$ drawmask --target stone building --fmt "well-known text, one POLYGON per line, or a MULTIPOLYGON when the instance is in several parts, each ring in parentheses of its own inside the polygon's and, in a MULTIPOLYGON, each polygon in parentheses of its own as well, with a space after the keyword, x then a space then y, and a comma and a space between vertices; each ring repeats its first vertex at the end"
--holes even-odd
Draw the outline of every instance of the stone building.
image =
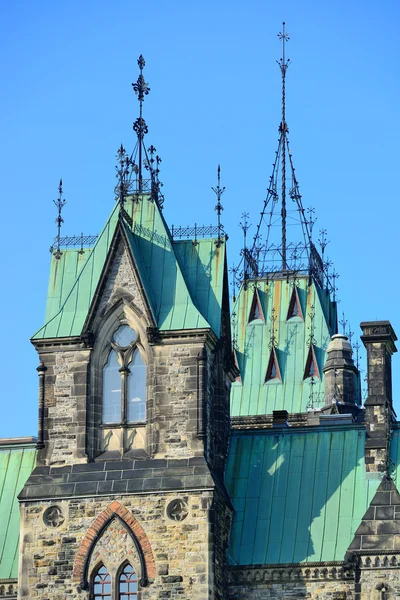
MULTIPOLYGON (((286 239, 285 170, 280 181, 283 242, 272 251, 280 260, 277 268, 266 258, 272 248, 244 248, 239 291, 230 308, 226 253, 227 239, 219 222, 212 238, 196 230, 171 231, 164 220, 156 157, 147 157, 148 179, 143 176, 146 126, 141 113, 135 125, 140 151, 134 165, 121 146, 117 202, 93 246, 58 236, 52 254, 44 324, 31 339, 39 356, 39 414, 37 438, 1 441, 0 456, 0 597, 39 600, 100 600, 166 599, 263 600, 289 598, 385 600, 400 596, 400 496, 395 483, 400 459, 399 428, 392 404, 391 363, 397 337, 388 321, 360 324, 368 362, 368 397, 362 406, 359 373, 348 337, 338 333, 334 281, 307 231, 303 245, 290 245, 286 239)), ((146 91, 142 56, 136 89, 141 107, 146 91)), ((278 155, 286 154, 288 128, 282 117, 278 155)), ((290 196, 305 217, 293 170, 290 196)), ((276 209, 277 173, 271 178, 272 210, 276 209)), ((216 188, 220 216, 221 187, 216 188)), ((284 86, 286 71, 284 60, 281 64, 284 86)))

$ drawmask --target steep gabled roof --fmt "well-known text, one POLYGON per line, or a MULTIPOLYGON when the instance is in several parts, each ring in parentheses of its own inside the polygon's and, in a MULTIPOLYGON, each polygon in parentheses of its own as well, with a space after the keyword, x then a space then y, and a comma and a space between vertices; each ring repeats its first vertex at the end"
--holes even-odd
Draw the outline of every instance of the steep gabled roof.
POLYGON ((4 443, 2 439, 0 447, 0 579, 12 579, 18 577, 18 558, 20 515, 19 506, 17 497, 23 486, 33 470, 36 456, 35 443, 29 442, 9 443, 4 443))
POLYGON ((218 336, 220 329, 225 253, 224 244, 217 251, 213 240, 201 240, 196 247, 190 242, 172 242, 168 228, 156 204, 145 197, 138 202, 128 198, 125 204, 125 209, 132 222, 120 218, 118 207, 113 210, 94 247, 81 254, 76 250, 63 250, 61 259, 52 258, 46 310, 45 325, 34 335, 32 339, 59 338, 80 335, 104 272, 112 242, 117 232, 117 225, 120 221, 134 263, 142 283, 149 304, 158 327, 161 331, 187 329, 212 328, 218 336))

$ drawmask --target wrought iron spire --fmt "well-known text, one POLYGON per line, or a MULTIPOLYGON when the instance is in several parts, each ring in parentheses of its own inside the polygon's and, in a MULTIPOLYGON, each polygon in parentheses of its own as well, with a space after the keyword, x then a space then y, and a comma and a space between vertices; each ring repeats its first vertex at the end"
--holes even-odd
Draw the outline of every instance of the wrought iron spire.
POLYGON ((221 201, 221 197, 225 190, 225 186, 221 188, 220 181, 220 165, 218 165, 217 174, 217 188, 212 187, 211 189, 213 190, 217 197, 217 203, 215 207, 215 211, 217 212, 218 226, 217 224, 218 230, 218 236, 216 244, 217 247, 220 247, 224 233, 224 229, 221 223, 221 212, 224 210, 221 201))
POLYGON ((143 116, 143 106, 144 96, 149 94, 150 89, 143 76, 143 69, 145 65, 145 61, 142 55, 140 55, 137 62, 140 70, 140 73, 136 82, 132 84, 133 90, 138 97, 139 105, 139 116, 133 124, 133 129, 137 135, 138 139, 138 191, 143 192, 143 175, 142 171, 143 163, 143 143, 144 137, 148 132, 148 128, 143 116))
POLYGON ((56 241, 57 247, 56 251, 54 255, 57 260, 61 257, 62 254, 60 250, 60 240, 61 226, 64 221, 62 217, 62 210, 66 203, 66 201, 63 197, 63 186, 62 177, 60 180, 58 189, 59 195, 57 200, 52 200, 56 206, 58 211, 58 215, 55 221, 57 225, 57 234, 56 241))
POLYGON ((286 72, 290 62, 290 59, 286 60, 285 51, 285 44, 290 39, 288 34, 285 31, 285 21, 282 24, 282 32, 278 32, 278 37, 282 42, 282 56, 278 63, 280 67, 282 78, 282 119, 279 127, 281 147, 282 149, 282 194, 281 207, 282 229, 282 270, 287 270, 287 254, 286 227, 286 216, 287 218, 286 206, 286 148, 288 128, 286 121, 286 88, 286 72))
POLYGON ((121 143, 116 155, 118 163, 115 167, 116 171, 117 184, 115 188, 116 196, 116 200, 119 202, 121 211, 124 207, 124 203, 127 195, 129 191, 130 183, 129 178, 130 172, 132 165, 132 160, 128 156, 124 147, 121 143))

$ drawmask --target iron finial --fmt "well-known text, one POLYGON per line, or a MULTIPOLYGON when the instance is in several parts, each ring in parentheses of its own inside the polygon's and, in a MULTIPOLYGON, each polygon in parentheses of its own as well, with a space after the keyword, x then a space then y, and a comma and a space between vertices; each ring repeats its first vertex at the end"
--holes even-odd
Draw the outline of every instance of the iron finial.
POLYGON ((128 155, 122 143, 118 149, 116 156, 118 163, 115 167, 116 172, 117 184, 115 188, 116 199, 120 205, 120 211, 124 210, 124 204, 127 196, 130 190, 130 180, 129 178, 131 169, 134 165, 132 159, 128 155))
POLYGON ((218 238, 216 244, 217 247, 220 247, 224 233, 224 229, 221 223, 221 212, 224 210, 221 201, 221 197, 225 190, 225 187, 221 187, 220 182, 220 173, 221 171, 220 166, 218 163, 217 174, 217 186, 211 188, 217 196, 217 203, 215 207, 215 211, 217 212, 218 224, 218 238))
POLYGON ((282 58, 277 62, 280 67, 282 78, 282 119, 279 127, 280 137, 280 141, 282 156, 282 162, 281 166, 282 172, 282 203, 281 208, 282 230, 282 270, 286 270, 288 266, 287 261, 286 220, 287 216, 286 203, 286 151, 288 127, 287 126, 285 114, 285 88, 286 72, 290 62, 290 59, 286 61, 285 50, 286 42, 290 39, 285 30, 285 22, 282 23, 282 32, 278 32, 278 37, 282 42, 282 58))
POLYGON ((66 203, 66 201, 63 197, 63 185, 62 178, 60 178, 58 189, 59 195, 57 200, 52 200, 56 206, 58 211, 58 215, 55 221, 57 225, 57 247, 56 251, 54 255, 57 260, 61 257, 62 254, 60 250, 60 240, 61 226, 64 221, 62 217, 62 210, 66 203))
POLYGON ((143 164, 142 157, 144 136, 148 133, 148 128, 142 114, 143 112, 143 106, 144 96, 149 94, 150 88, 143 76, 143 69, 145 65, 145 61, 143 55, 140 55, 137 62, 140 70, 140 73, 136 82, 132 84, 133 90, 138 97, 139 105, 139 116, 134 123, 133 127, 138 139, 138 189, 141 193, 143 189, 143 179, 142 168, 143 164))

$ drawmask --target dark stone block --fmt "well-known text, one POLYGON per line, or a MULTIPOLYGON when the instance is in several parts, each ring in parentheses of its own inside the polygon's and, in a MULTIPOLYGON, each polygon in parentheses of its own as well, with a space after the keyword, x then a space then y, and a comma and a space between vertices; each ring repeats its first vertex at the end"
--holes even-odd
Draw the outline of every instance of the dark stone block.
POLYGON ((128 480, 124 480, 118 481, 119 480, 114 480, 113 483, 113 493, 124 493, 128 490, 127 489, 128 480))
POLYGON ((121 472, 123 473, 122 478, 124 478, 128 479, 136 477, 145 478, 151 478, 155 475, 152 469, 147 469, 139 470, 135 469, 131 469, 121 472))
POLYGON ((55 497, 59 497, 70 496, 74 494, 75 484, 71 483, 67 483, 63 484, 59 484, 55 485, 54 495, 55 497))
POLYGON ((371 535, 372 536, 365 535, 367 536, 362 536, 361 541, 361 549, 366 550, 373 550, 371 549, 380 550, 393 550, 394 537, 390 535, 383 535, 377 536, 371 535))
POLYGON ((92 463, 77 464, 72 466, 72 472, 75 473, 87 472, 96 471, 103 471, 104 469, 104 463, 100 463, 90 462, 92 463))
POLYGON ((175 477, 163 477, 162 480, 161 489, 164 490, 183 489, 184 485, 182 479, 175 477))
POLYGON ((386 506, 390 505, 390 491, 378 491, 375 495, 371 502, 371 506, 378 506, 378 505, 382 506, 386 506))
MULTIPOLYGON (((373 535, 377 533, 376 528, 377 530, 377 522, 373 520, 371 521, 367 521, 363 520, 356 532, 356 535, 373 535)), ((387 532, 382 532, 385 533, 387 532)))
POLYGON ((50 473, 50 467, 46 466, 40 466, 35 468, 32 474, 33 475, 46 474, 46 475, 50 473))
POLYGON ((72 469, 72 466, 70 465, 64 465, 66 466, 56 467, 51 467, 50 470, 51 475, 57 475, 59 474, 70 473, 72 469))
POLYGON ((171 467, 177 467, 184 466, 188 466, 189 462, 189 459, 168 459, 168 468, 171 467))
POLYGON ((98 483, 98 487, 97 492, 99 494, 108 493, 112 491, 112 489, 113 481, 103 481, 98 483))
POLYGON ((194 469, 194 475, 208 475, 210 472, 210 470, 208 466, 206 465, 202 466, 195 466, 194 469))
POLYGON ((375 519, 375 508, 376 507, 372 506, 368 508, 363 518, 363 520, 371 520, 375 519))
POLYGON ((143 484, 143 491, 150 490, 159 490, 161 487, 161 478, 151 478, 147 479, 144 479, 143 484))
POLYGON ((387 521, 377 522, 377 534, 381 535, 382 534, 400 534, 400 521, 393 520, 389 520, 387 521))
POLYGON ((207 464, 204 456, 199 456, 201 457, 195 457, 189 458, 189 465, 198 466, 207 464))
POLYGON ((150 460, 135 461, 134 470, 138 469, 140 470, 145 469, 162 468, 167 467, 167 460, 165 459, 148 459, 150 460))
POLYGON ((106 475, 107 475, 106 479, 109 480, 120 480, 122 475, 122 471, 120 470, 118 471, 107 471, 106 475))
POLYGON ((400 495, 398 491, 396 490, 392 490, 391 492, 390 501, 391 505, 400 505, 400 495))
POLYGON ((82 483, 76 483, 75 486, 75 493, 76 495, 85 494, 83 495, 90 494, 96 494, 97 490, 98 483, 96 482, 86 482, 82 483))
POLYGON ((133 469, 134 467, 134 461, 130 459, 131 460, 121 460, 111 461, 107 460, 105 463, 105 470, 108 471, 118 470, 133 469))
POLYGON ((140 491, 140 493, 143 489, 143 484, 144 480, 141 478, 135 478, 137 479, 127 480, 127 491, 130 492, 136 492, 140 491))
POLYGON ((156 476, 174 477, 176 476, 181 477, 187 475, 194 475, 194 466, 182 466, 180 467, 170 467, 162 471, 159 469, 155 469, 153 473, 155 477, 156 476))
POLYGON ((80 473, 70 473, 68 480, 70 482, 75 482, 96 481, 104 481, 106 476, 106 472, 82 472, 80 473))
POLYGON ((376 506, 375 519, 378 520, 392 520, 394 517, 394 506, 376 506))

